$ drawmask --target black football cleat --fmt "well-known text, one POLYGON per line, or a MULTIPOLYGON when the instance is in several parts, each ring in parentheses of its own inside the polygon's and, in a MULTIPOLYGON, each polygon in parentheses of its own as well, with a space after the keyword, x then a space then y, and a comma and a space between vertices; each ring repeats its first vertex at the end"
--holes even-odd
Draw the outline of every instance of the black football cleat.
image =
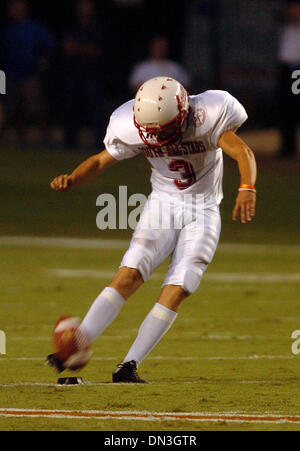
POLYGON ((48 356, 46 360, 46 365, 50 366, 57 370, 60 373, 64 371, 66 369, 60 360, 58 360, 55 354, 52 354, 48 356))
POLYGON ((137 373, 137 364, 136 362, 132 360, 132 361, 119 364, 114 372, 112 377, 113 381, 113 383, 138 383, 149 384, 149 382, 140 378, 137 373))

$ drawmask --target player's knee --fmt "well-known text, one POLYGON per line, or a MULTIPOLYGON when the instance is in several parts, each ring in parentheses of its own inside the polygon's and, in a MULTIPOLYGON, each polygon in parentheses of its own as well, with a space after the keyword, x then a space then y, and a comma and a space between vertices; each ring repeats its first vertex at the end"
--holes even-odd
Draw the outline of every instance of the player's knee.
POLYGON ((183 280, 183 288, 185 292, 189 295, 195 293, 199 286, 202 278, 203 272, 192 268, 188 270, 185 273, 183 280))
POLYGON ((127 277, 127 283, 131 286, 140 286, 144 282, 140 272, 138 269, 129 269, 129 271, 126 277, 127 277))
POLYGON ((143 284, 143 280, 140 273, 137 269, 129 268, 122 268, 118 273, 112 282, 112 286, 118 291, 122 294, 130 294, 134 292, 139 286, 143 284))

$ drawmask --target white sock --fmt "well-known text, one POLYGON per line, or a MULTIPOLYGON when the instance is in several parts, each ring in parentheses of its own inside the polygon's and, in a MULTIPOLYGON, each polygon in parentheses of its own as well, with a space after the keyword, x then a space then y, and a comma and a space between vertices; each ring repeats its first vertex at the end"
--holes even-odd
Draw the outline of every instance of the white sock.
POLYGON ((123 362, 128 362, 133 360, 140 364, 142 361, 151 351, 169 329, 177 317, 177 312, 172 311, 158 303, 156 303, 154 307, 147 316, 143 322, 140 328, 136 339, 123 362))
POLYGON ((91 341, 93 341, 107 328, 116 317, 121 309, 125 302, 122 296, 113 288, 107 286, 101 293, 92 305, 89 311, 81 324, 80 328, 83 328, 84 332, 86 332, 91 341))

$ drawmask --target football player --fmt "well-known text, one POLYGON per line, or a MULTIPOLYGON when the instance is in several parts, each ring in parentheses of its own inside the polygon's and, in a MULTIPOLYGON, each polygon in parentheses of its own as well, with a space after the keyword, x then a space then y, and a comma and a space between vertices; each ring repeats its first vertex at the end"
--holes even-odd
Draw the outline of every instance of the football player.
POLYGON ((158 77, 148 81, 141 86, 134 99, 120 106, 111 116, 105 140, 105 150, 82 163, 73 173, 59 176, 51 182, 51 188, 56 191, 64 191, 89 181, 119 161, 144 154, 152 168, 152 192, 148 199, 139 223, 134 232, 129 248, 124 256, 119 269, 109 286, 103 290, 93 304, 80 326, 80 332, 92 342, 101 334, 116 317, 126 301, 141 285, 147 281, 153 272, 167 257, 171 256, 170 266, 157 301, 142 323, 136 338, 124 360, 113 373, 113 382, 146 383, 137 375, 137 367, 167 332, 176 319, 182 302, 198 289, 203 275, 212 259, 218 244, 221 227, 219 206, 222 199, 223 151, 236 161, 240 174, 240 184, 232 216, 235 222, 239 216, 243 224, 250 222, 255 215, 256 195, 255 187, 257 171, 254 153, 235 133, 248 117, 242 105, 228 92, 212 90, 190 97, 182 85, 174 79, 166 77, 158 77), (160 217, 153 228, 153 214, 160 217), (184 215, 186 208, 190 209, 190 215, 184 215), (163 227, 167 222, 171 227, 163 227))

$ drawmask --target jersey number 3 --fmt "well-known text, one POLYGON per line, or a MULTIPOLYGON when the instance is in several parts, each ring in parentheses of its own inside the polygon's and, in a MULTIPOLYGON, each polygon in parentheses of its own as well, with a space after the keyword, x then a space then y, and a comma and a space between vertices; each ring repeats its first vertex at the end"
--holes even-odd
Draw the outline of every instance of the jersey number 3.
POLYGON ((181 176, 181 179, 175 179, 174 182, 178 189, 183 190, 187 189, 188 188, 193 185, 196 181, 196 177, 193 165, 188 161, 184 160, 174 160, 170 162, 169 166, 169 170, 175 172, 179 172, 181 176))

